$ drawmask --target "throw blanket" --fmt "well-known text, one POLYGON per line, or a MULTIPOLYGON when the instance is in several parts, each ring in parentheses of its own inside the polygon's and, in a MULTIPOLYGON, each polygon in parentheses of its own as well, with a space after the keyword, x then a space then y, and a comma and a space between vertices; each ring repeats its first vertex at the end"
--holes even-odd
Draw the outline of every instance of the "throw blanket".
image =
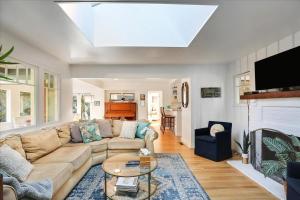
POLYGON ((36 182, 20 182, 15 178, 9 175, 2 171, 0 171, 1 174, 3 174, 3 183, 10 186, 14 188, 17 194, 18 199, 23 199, 44 200, 51 200, 53 188, 52 181, 48 179, 42 181, 36 182))

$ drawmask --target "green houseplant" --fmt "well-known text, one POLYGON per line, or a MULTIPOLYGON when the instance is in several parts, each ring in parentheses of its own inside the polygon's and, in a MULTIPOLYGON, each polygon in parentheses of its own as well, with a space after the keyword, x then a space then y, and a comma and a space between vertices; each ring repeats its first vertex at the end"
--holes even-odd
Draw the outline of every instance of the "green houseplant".
POLYGON ((249 156, 248 157, 249 149, 249 148, 251 144, 250 139, 250 135, 248 132, 247 135, 245 131, 244 130, 243 138, 243 142, 242 144, 236 140, 235 141, 236 144, 238 145, 242 152, 242 159, 243 157, 242 161, 244 164, 248 164, 248 160, 249 156))
MULTIPOLYGON (((9 55, 13 52, 14 48, 15 47, 12 47, 6 52, 2 54, 1 51, 2 53, 2 45, 0 45, 0 65, 4 65, 19 64, 15 62, 11 62, 6 60, 9 55)), ((0 79, 8 80, 12 80, 11 79, 2 74, 0 74, 0 79)))

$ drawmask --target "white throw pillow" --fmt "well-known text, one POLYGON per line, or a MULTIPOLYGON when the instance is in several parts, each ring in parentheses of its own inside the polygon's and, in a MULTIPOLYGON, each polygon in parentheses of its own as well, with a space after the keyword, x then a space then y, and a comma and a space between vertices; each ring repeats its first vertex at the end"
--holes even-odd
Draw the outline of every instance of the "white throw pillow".
POLYGON ((215 137, 216 133, 221 132, 225 130, 223 125, 219 124, 215 124, 211 127, 210 131, 210 135, 214 137, 215 137))
POLYGON ((32 170, 33 169, 33 165, 24 158, 22 156, 20 153, 14 150, 10 147, 5 144, 0 147, 0 168, 8 174, 16 178, 21 182, 25 181, 28 176, 32 170))
POLYGON ((124 138, 134 139, 135 137, 136 132, 138 123, 135 121, 124 121, 122 127, 121 132, 119 137, 124 138))

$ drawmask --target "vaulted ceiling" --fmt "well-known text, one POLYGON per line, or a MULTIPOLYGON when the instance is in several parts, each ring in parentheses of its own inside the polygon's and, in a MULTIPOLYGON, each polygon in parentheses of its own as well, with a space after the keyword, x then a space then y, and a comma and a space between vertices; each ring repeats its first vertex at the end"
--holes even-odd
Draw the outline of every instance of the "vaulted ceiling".
MULTIPOLYGON (((170 48, 164 47, 95 47, 88 41, 84 35, 55 2, 51 0, 0 0, 0 29, 21 38, 23 40, 71 64, 181 64, 214 64, 225 63, 235 59, 245 54, 264 46, 289 34, 300 30, 300 1, 296 0, 188 0, 182 0, 174 1, 168 0, 162 1, 165 3, 178 3, 208 5, 218 5, 218 8, 202 29, 188 47, 174 47, 170 48)), ((153 0, 152 2, 161 2, 153 0)))

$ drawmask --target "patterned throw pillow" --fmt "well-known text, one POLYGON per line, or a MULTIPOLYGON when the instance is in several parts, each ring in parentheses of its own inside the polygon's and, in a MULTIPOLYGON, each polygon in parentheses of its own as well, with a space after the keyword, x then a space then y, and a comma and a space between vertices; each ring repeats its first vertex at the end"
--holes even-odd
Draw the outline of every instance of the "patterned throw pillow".
POLYGON ((221 132, 225 130, 223 125, 219 124, 215 124, 211 127, 210 131, 210 135, 214 137, 215 137, 215 135, 219 132, 221 132))
POLYGON ((98 141, 102 139, 99 129, 98 124, 91 122, 88 122, 80 124, 80 129, 82 138, 84 143, 88 143, 94 141, 98 141))
POLYGON ((138 124, 136 134, 135 136, 138 138, 144 139, 146 131, 148 130, 146 129, 150 124, 149 122, 141 121, 139 121, 138 124))

